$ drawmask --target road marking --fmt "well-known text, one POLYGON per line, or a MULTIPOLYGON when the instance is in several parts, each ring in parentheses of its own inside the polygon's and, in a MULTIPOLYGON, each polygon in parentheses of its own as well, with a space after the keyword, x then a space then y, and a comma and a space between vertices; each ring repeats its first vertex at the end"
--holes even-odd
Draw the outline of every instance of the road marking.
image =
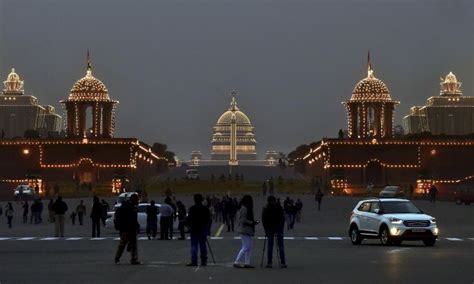
POLYGON ((306 237, 303 239, 308 240, 319 240, 319 238, 317 237, 306 237))
POLYGON ((459 238, 455 238, 451 237, 450 238, 446 238, 447 240, 452 241, 461 241, 463 240, 459 238))
POLYGON ((0 237, 0 241, 7 240, 12 239, 7 237, 5 237, 7 238, 3 237, 1 239, 0 237))
POLYGON ((104 240, 107 238, 101 237, 97 237, 95 238, 90 238, 91 241, 99 241, 104 240))
POLYGON ((343 240, 343 238, 341 237, 328 237, 329 240, 343 240))
POLYGON ((474 238, 470 238, 468 239, 474 241, 474 238))
POLYGON ((295 240, 295 237, 284 237, 285 240, 295 240))
POLYGON ((139 237, 138 240, 148 240, 148 237, 139 237))
POLYGON ((240 237, 234 237, 235 240, 240 240, 242 238, 240 237))
POLYGON ((37 239, 36 238, 36 237, 23 237, 21 238, 16 239, 22 241, 37 239))
POLYGON ((267 238, 265 237, 257 237, 258 240, 265 240, 267 238))
POLYGON ((214 240, 221 240, 224 238, 222 237, 212 237, 209 239, 214 240))
POLYGON ((83 239, 82 237, 70 237, 72 238, 68 238, 65 240, 75 241, 83 239))
POLYGON ((113 240, 117 240, 116 241, 120 240, 120 238, 113 238, 113 240))
POLYGON ((225 225, 223 224, 221 224, 221 225, 216 232, 215 237, 220 237, 221 234, 225 225))
POLYGON ((45 237, 47 238, 42 238, 39 240, 49 241, 53 240, 57 240, 60 238, 56 237, 45 237))
POLYGON ((193 271, 196 272, 199 270, 200 266, 197 266, 195 270, 193 271))

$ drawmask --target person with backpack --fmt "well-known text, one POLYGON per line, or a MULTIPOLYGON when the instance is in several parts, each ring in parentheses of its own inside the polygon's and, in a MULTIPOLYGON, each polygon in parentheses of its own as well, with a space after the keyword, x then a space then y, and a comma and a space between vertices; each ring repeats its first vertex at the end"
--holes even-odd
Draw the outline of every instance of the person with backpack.
MULTIPOLYGON (((93 204, 91 209, 91 213, 90 217, 92 221, 92 238, 99 238, 100 236, 100 227, 103 209, 103 206, 96 195, 93 198, 93 204)), ((84 207, 84 213, 85 211, 85 205, 84 207)))
MULTIPOLYGON (((262 223, 265 231, 265 235, 267 239, 268 243, 267 254, 267 268, 271 268, 273 260, 273 248, 275 237, 277 241, 278 250, 280 255, 280 268, 287 268, 284 249, 284 238, 283 233, 284 231, 285 217, 283 209, 274 196, 269 196, 267 200, 267 205, 263 208, 262 213, 262 223)), ((263 261, 263 255, 262 258, 263 261)))
POLYGON ((255 226, 260 222, 254 221, 253 202, 251 195, 246 195, 242 198, 241 203, 242 205, 238 213, 238 233, 241 238, 241 248, 234 262, 234 267, 239 268, 254 268, 254 266, 250 265, 252 242, 252 238, 255 233, 255 226), (243 263, 240 261, 243 259, 243 263))
POLYGON ((115 256, 115 264, 120 264, 120 259, 126 247, 128 252, 129 249, 131 256, 131 265, 140 265, 141 263, 138 259, 137 236, 138 231, 140 226, 139 225, 137 217, 138 211, 138 194, 132 194, 129 200, 122 202, 121 206, 116 210, 115 217, 115 229, 120 232, 120 239, 115 256))

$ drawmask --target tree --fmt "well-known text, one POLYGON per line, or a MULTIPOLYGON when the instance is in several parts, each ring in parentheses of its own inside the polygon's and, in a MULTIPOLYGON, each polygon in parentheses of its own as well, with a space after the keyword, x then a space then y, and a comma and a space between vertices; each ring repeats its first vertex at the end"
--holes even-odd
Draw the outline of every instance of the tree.
POLYGON ((152 151, 156 153, 158 155, 163 156, 165 153, 167 149, 167 145, 166 144, 155 142, 152 147, 152 151))

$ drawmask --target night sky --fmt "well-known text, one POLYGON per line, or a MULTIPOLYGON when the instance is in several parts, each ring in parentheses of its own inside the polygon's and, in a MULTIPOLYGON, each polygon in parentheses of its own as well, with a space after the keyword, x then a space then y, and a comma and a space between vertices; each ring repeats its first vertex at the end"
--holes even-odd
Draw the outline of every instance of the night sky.
POLYGON ((266 150, 289 151, 301 144, 318 140, 322 137, 336 137, 339 129, 346 127, 346 113, 340 102, 349 98, 355 84, 366 75, 367 50, 370 49, 375 75, 387 84, 394 99, 402 102, 396 111, 396 124, 400 124, 411 106, 424 104, 427 97, 439 95, 439 78, 452 70, 462 82, 463 95, 474 95, 474 0, 319 0, 309 1, 211 0, 207 1, 193 0, 128 0, 0 0, 0 77, 4 80, 11 67, 15 67, 20 76, 24 79, 26 92, 37 96, 42 104, 53 104, 62 113, 58 100, 66 99, 74 82, 85 75, 86 49, 90 49, 95 76, 105 82, 112 98, 120 101, 117 111, 117 137, 136 137, 148 143, 164 142, 182 158, 188 158, 191 150, 201 150, 205 156, 209 156, 212 128, 220 114, 228 108, 230 100, 228 94, 233 88, 239 92, 239 106, 250 118, 256 129, 260 157, 266 150))

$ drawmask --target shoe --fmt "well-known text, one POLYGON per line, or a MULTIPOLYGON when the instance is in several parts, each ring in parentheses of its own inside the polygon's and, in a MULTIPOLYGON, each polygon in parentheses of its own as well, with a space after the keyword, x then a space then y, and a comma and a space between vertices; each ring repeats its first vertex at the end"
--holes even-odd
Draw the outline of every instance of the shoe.
POLYGON ((250 265, 246 265, 248 264, 244 265, 244 268, 252 269, 255 268, 254 266, 250 265))
POLYGON ((240 264, 236 263, 234 263, 233 266, 235 268, 244 268, 244 266, 240 264))
POLYGON ((266 268, 272 268, 272 264, 268 264, 267 263, 266 268))
POLYGON ((286 264, 282 264, 281 263, 280 268, 285 269, 283 268, 287 268, 287 265, 286 264))
POLYGON ((197 267, 198 266, 197 263, 190 263, 185 265, 188 267, 197 267))
POLYGON ((120 259, 119 258, 115 258, 114 260, 115 264, 119 264, 120 263, 120 259))
POLYGON ((137 260, 133 260, 135 261, 131 261, 131 265, 140 265, 143 263, 137 260))

